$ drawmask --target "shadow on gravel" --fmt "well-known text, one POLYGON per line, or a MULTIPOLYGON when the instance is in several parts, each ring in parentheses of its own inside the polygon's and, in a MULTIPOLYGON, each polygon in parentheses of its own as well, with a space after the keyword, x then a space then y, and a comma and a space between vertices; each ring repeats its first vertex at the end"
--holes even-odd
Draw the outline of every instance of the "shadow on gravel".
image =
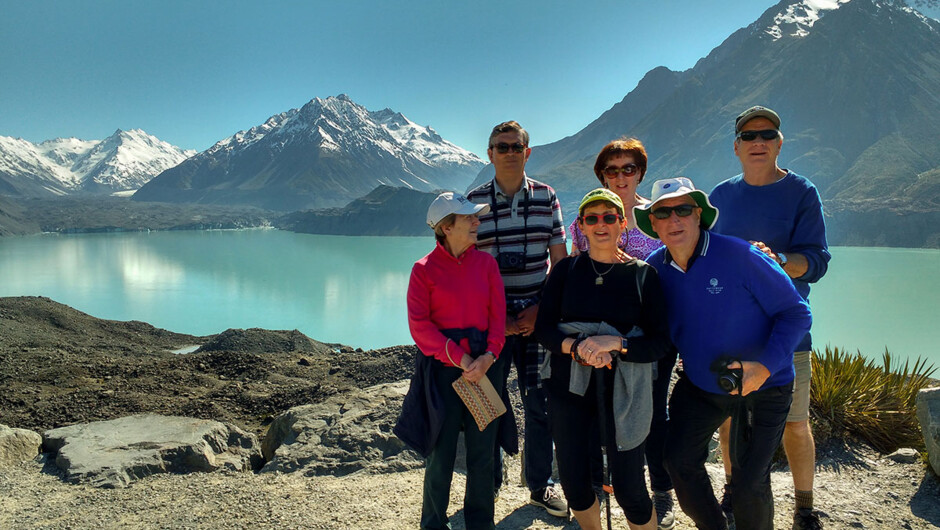
MULTIPOLYGON (((563 518, 556 517, 549 515, 541 508, 530 505, 524 505, 517 508, 509 514, 496 522, 496 529, 515 530, 534 527, 539 528, 556 528, 560 530, 573 530, 581 528, 573 517, 568 522, 563 518)), ((449 517, 452 530, 467 530, 464 520, 463 507, 449 517)))
POLYGON ((496 523, 496 528, 509 530, 512 529, 529 528, 533 526, 540 528, 549 527, 563 529, 579 529, 580 527, 573 517, 568 521, 563 518, 555 517, 547 514, 542 508, 530 505, 523 505, 516 509, 496 523))
POLYGON ((821 445, 817 445, 817 468, 835 472, 840 472, 846 469, 871 469, 872 463, 860 449, 851 447, 843 441, 830 440, 821 445))
POLYGON ((910 502, 910 506, 912 514, 923 519, 935 526, 940 527, 940 478, 929 470, 928 470, 917 491, 912 498, 910 502))

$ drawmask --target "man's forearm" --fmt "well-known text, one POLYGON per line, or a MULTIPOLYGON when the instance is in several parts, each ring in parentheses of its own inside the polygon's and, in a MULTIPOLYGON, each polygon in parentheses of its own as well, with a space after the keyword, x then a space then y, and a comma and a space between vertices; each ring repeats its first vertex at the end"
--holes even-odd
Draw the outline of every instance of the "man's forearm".
MULTIPOLYGON (((796 252, 790 253, 783 252, 787 258, 787 262, 783 269, 786 274, 791 278, 798 278, 804 275, 808 271, 809 265, 808 259, 804 254, 796 252)), ((780 261, 778 257, 778 263, 780 261)))

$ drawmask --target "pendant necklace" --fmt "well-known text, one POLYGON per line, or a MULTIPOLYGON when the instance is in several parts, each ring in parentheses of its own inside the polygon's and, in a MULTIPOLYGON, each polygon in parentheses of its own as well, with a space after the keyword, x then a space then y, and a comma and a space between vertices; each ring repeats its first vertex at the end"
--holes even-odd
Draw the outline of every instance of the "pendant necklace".
POLYGON ((610 272, 615 266, 616 262, 612 264, 605 272, 601 273, 598 272, 594 264, 594 260, 590 258, 591 265, 594 272, 597 276, 595 280, 595 285, 603 285, 604 281, 603 276, 610 272))

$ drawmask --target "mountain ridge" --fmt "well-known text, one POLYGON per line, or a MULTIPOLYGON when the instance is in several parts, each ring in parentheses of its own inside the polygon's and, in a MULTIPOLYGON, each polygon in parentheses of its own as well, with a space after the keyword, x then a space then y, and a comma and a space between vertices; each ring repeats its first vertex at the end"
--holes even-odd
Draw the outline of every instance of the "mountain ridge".
MULTIPOLYGON (((649 172, 638 190, 647 197, 653 180, 685 175, 707 192, 720 181, 741 173, 739 160, 733 155, 734 117, 756 103, 773 108, 781 115, 785 139, 778 164, 810 178, 821 192, 828 218, 837 226, 843 214, 853 218, 860 212, 876 208, 893 214, 878 217, 896 222, 878 226, 873 241, 908 240, 901 232, 907 219, 896 216, 899 211, 918 215, 940 210, 940 180, 937 176, 940 165, 940 122, 935 119, 940 113, 940 22, 924 16, 900 1, 864 0, 807 0, 799 2, 782 1, 764 12, 755 22, 733 33, 689 70, 676 73, 653 69, 623 99, 576 134, 550 144, 534 147, 527 171, 555 188, 569 220, 581 195, 598 184, 591 167, 598 150, 609 141, 625 135, 642 139, 649 153, 649 172), (629 115, 629 119, 607 120, 605 116, 629 115), (665 78, 675 83, 674 88, 661 81, 665 78)), ((489 166, 478 175, 471 187, 493 177, 489 166)), ((926 236, 927 246, 937 246, 940 230, 926 236)))
POLYGON ((281 211, 341 206, 368 193, 380 185, 402 186, 418 190, 459 189, 466 185, 484 164, 479 157, 443 139, 431 128, 418 125, 390 109, 372 112, 341 94, 334 97, 313 99, 302 107, 272 116, 261 125, 237 133, 157 176, 135 194, 133 200, 251 205, 281 211))
POLYGON ((82 140, 74 137, 52 139, 36 144, 20 138, 0 136, 0 193, 20 197, 48 197, 75 194, 97 194, 136 190, 158 173, 177 164, 195 152, 180 149, 139 129, 124 130, 118 129, 104 140, 82 140))

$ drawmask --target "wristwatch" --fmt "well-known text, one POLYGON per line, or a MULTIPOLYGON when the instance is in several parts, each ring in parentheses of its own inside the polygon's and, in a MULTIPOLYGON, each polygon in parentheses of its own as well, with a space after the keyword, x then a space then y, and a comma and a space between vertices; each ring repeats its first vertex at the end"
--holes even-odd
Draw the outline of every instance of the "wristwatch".
POLYGON ((788 259, 785 253, 781 252, 777 252, 776 254, 779 260, 779 263, 781 267, 785 267, 788 262, 788 259))
POLYGON ((623 354, 627 353, 628 349, 628 339, 624 337, 621 337, 621 344, 620 353, 623 354))

